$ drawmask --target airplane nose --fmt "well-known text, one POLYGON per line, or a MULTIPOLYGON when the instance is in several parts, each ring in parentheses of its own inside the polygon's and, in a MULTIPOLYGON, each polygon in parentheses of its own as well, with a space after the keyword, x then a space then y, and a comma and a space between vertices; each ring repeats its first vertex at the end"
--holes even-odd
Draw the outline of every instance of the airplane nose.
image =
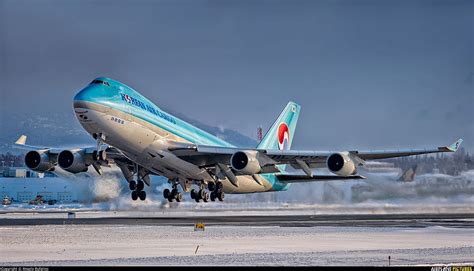
POLYGON ((87 101, 91 100, 93 91, 89 85, 78 92, 73 98, 74 102, 87 101))
POLYGON ((88 85, 77 93, 74 97, 74 103, 79 102, 90 102, 101 103, 107 100, 111 97, 116 95, 116 91, 114 87, 104 77, 95 79, 88 85))
POLYGON ((99 87, 93 85, 89 85, 82 89, 74 96, 73 101, 73 107, 77 117, 81 124, 84 123, 91 123, 92 117, 90 114, 90 109, 92 109, 92 103, 100 103, 101 97, 101 91, 99 87))

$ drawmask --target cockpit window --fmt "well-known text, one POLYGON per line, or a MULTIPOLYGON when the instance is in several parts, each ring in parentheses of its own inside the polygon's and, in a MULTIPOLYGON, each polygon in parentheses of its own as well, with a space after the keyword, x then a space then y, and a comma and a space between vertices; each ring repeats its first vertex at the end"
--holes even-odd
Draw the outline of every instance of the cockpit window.
POLYGON ((96 80, 98 79, 94 80, 90 83, 93 84, 102 84, 108 86, 109 86, 111 85, 107 82, 100 80, 96 80))

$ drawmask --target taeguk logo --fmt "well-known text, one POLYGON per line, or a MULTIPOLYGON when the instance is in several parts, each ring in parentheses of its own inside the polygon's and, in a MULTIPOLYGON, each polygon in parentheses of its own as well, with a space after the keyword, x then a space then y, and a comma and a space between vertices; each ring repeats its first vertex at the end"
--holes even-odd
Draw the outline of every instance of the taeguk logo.
POLYGON ((290 132, 288 127, 286 123, 285 122, 281 122, 278 128, 278 144, 279 150, 289 150, 290 132))

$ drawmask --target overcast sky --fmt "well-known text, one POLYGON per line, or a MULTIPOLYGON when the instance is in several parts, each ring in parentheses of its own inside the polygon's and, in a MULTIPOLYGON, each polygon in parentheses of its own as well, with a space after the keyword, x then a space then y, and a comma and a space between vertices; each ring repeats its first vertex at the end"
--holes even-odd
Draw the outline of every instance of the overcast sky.
POLYGON ((126 83, 152 100, 159 106, 179 112, 208 124, 237 130, 248 136, 255 137, 257 126, 262 125, 266 130, 290 99, 302 105, 302 110, 294 142, 294 149, 370 149, 429 146, 450 143, 460 137, 465 138, 465 146, 474 151, 474 46, 474 1, 419 1, 415 0, 349 1, 326 0, 312 1, 202 1, 198 0, 176 1, 66 1, 0 0, 0 121, 7 122, 10 111, 43 113, 48 111, 72 115, 72 96, 97 76, 107 76, 126 83))

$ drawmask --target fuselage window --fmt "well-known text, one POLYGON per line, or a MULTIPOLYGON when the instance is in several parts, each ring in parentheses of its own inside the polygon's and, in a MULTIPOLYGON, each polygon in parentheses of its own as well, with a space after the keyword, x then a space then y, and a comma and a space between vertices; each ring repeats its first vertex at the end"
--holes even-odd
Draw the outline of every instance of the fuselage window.
POLYGON ((108 86, 109 86, 111 85, 107 82, 100 80, 94 80, 90 83, 93 84, 102 84, 108 86))

